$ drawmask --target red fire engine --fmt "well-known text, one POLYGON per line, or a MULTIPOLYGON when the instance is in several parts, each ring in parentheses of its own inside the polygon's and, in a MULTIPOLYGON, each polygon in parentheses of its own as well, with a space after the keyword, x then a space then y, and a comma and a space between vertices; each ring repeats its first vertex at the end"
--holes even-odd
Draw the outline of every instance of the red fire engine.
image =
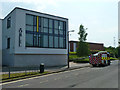
POLYGON ((91 54, 89 57, 89 63, 93 65, 93 66, 106 65, 110 65, 110 54, 106 51, 101 51, 95 54, 91 54))

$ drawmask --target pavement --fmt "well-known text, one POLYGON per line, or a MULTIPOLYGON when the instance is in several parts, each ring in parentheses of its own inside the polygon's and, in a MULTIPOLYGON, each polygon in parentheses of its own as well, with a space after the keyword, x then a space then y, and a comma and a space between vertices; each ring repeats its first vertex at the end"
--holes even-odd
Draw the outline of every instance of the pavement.
POLYGON ((47 68, 44 70, 52 72, 61 71, 74 69, 86 67, 92 66, 88 63, 79 63, 69 62, 69 69, 68 66, 67 66, 53 67, 47 68))
MULTIPOLYGON (((73 63, 71 64, 75 66, 73 67, 78 67, 85 66, 84 68, 80 68, 66 71, 58 73, 51 74, 35 77, 30 78, 26 79, 19 80, 17 81, 7 82, 2 84, 2 88, 108 88, 117 89, 118 87, 118 74, 120 66, 119 68, 118 65, 118 60, 114 61, 113 60, 110 66, 100 67, 86 67, 87 63, 86 65, 80 64, 73 64, 73 63)), ((55 71, 54 69, 53 71, 55 71)))
MULTIPOLYGON (((69 62, 69 66, 70 66, 69 69, 68 68, 68 66, 59 66, 49 67, 45 67, 45 71, 53 72, 57 72, 67 70, 69 70, 79 68, 90 66, 90 64, 88 63, 79 63, 69 62)), ((2 71, 4 72, 0 72, 0 76, 2 74, 8 74, 9 72, 8 73, 8 68, 4 68, 6 69, 2 71)), ((11 69, 11 73, 21 73, 25 72, 24 67, 23 70, 19 71, 12 71, 11 69)), ((35 70, 27 70, 27 72, 33 72, 35 70)), ((14 69, 13 68, 13 70, 14 70, 14 69)), ((39 70, 38 69, 38 71, 39 71, 39 70)))

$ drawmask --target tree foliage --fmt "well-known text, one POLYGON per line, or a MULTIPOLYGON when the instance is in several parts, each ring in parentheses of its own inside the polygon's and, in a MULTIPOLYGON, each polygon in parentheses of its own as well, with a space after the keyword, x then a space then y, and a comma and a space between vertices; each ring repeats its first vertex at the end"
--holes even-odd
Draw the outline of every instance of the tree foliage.
POLYGON ((78 33, 79 37, 79 41, 77 51, 77 55, 80 56, 87 56, 89 53, 89 48, 88 43, 84 42, 87 40, 86 38, 88 34, 86 33, 86 29, 83 28, 85 27, 81 24, 79 28, 79 32, 78 33))

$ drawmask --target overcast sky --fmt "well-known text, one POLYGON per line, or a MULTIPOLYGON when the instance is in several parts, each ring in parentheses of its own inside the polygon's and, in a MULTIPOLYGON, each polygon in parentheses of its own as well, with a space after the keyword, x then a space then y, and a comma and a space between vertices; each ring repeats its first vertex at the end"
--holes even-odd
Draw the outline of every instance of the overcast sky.
POLYGON ((59 16, 64 17, 69 19, 69 30, 76 30, 74 31, 76 32, 70 33, 70 40, 78 40, 78 32, 80 24, 83 24, 85 28, 89 28, 87 30, 88 35, 87 38, 87 42, 104 43, 104 46, 108 47, 109 46, 114 46, 114 41, 113 37, 115 37, 115 45, 118 46, 118 8, 118 0, 0 0, 0 18, 2 18, 2 19, 12 10, 16 7, 20 7, 44 13, 46 13, 59 16))

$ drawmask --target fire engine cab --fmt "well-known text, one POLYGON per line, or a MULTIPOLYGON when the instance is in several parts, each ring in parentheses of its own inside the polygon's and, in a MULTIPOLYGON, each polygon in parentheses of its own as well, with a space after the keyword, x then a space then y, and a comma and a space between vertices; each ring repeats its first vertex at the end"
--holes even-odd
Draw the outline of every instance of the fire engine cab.
POLYGON ((94 66, 105 65, 103 66, 108 65, 110 65, 110 54, 106 51, 101 51, 95 54, 91 54, 89 57, 89 63, 93 65, 94 66))

